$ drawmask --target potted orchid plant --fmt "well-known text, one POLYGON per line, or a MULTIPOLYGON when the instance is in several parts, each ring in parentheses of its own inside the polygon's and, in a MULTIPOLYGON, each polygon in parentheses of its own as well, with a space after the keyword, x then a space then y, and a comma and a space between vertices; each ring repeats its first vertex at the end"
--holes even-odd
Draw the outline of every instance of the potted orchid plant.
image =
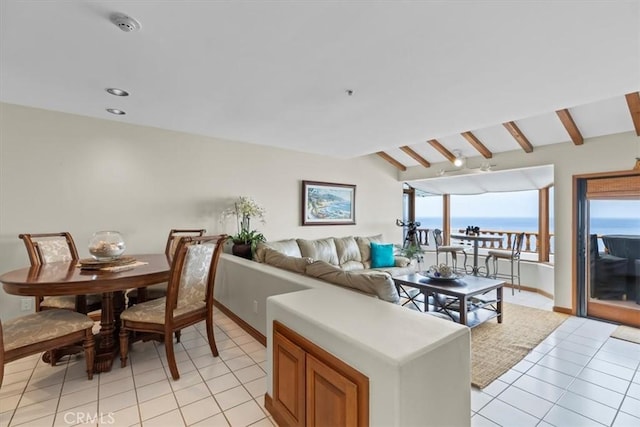
POLYGON ((246 196, 240 196, 234 205, 223 212, 223 217, 236 216, 238 233, 230 237, 233 242, 232 253, 235 255, 251 259, 258 243, 266 240, 263 234, 256 230, 252 230, 250 226, 251 219, 255 218, 259 220, 264 224, 265 209, 261 206, 250 197, 246 196))

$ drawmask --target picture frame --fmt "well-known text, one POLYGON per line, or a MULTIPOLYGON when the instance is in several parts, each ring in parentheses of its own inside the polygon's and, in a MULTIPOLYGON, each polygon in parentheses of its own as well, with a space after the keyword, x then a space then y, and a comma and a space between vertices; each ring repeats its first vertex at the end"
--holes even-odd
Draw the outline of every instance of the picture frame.
POLYGON ((302 198, 301 202, 302 208, 302 225, 355 225, 355 199, 356 185, 322 182, 304 180, 302 183, 302 198))

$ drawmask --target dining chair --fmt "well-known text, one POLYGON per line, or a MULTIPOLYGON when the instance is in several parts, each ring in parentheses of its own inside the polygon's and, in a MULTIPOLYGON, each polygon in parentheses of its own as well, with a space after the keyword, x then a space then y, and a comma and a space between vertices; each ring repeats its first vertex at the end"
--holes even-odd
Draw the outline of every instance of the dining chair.
MULTIPOLYGON (((0 321, 0 385, 1 387, 4 374, 4 365, 12 361, 31 355, 49 351, 82 341, 85 355, 87 376, 90 381, 93 377, 95 352, 95 343, 92 329, 94 322, 89 316, 69 310, 61 309, 49 309, 13 319, 4 322, 0 321)), ((56 358, 51 358, 51 365, 55 366, 56 358)))
POLYGON ((214 357, 218 356, 213 327, 213 297, 216 272, 218 261, 227 237, 226 235, 213 235, 215 236, 182 237, 177 245, 172 262, 166 297, 140 303, 121 312, 120 343, 121 366, 126 368, 130 332, 151 334, 149 338, 163 340, 172 379, 177 380, 180 376, 177 368, 173 345, 172 334, 194 324, 205 321, 209 346, 214 357))
MULTIPOLYGON (((129 290, 126 294, 128 308, 138 303, 160 298, 165 297, 167 293, 167 282, 163 282, 146 287, 142 293, 137 288, 129 290)), ((170 263, 173 258, 177 247, 181 237, 197 237, 204 236, 206 229, 171 229, 168 236, 165 248, 165 253, 170 263)))
POLYGON ((512 296, 514 293, 514 279, 517 279, 519 293, 521 289, 521 281, 520 264, 521 254, 525 233, 523 232, 515 235, 515 237, 511 243, 511 251, 489 250, 486 258, 485 259, 485 267, 487 271, 487 277, 498 278, 509 278, 512 286, 512 296), (504 273, 499 273, 498 268, 500 259, 508 261, 510 265, 510 274, 504 273), (492 262, 493 268, 493 273, 490 272, 489 267, 489 262, 492 262))
MULTIPOLYGON (((23 233, 18 236, 25 244, 31 266, 36 266, 54 262, 67 261, 78 261, 79 258, 76 246, 70 233, 66 232, 58 233, 23 233)), ((89 295, 48 296, 35 298, 35 308, 36 312, 43 310, 54 308, 72 310, 85 314, 100 309, 102 300, 101 294, 87 294, 89 295)))
POLYGON ((443 245, 444 239, 442 230, 438 229, 434 229, 433 234, 436 247, 436 263, 439 264, 439 257, 440 253, 445 253, 445 261, 448 265, 448 256, 450 253, 452 260, 452 265, 455 270, 460 271, 457 266, 457 254, 461 254, 464 255, 463 267, 462 270, 466 271, 467 259, 467 254, 464 246, 460 245, 443 245))

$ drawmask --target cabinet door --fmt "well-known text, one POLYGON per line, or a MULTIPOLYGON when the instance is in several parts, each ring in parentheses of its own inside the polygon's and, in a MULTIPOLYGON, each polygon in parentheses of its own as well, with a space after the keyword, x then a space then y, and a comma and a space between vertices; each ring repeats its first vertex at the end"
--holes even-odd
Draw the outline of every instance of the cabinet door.
POLYGON ((274 408, 284 419, 287 426, 305 426, 305 351, 278 332, 274 331, 273 336, 273 353, 274 357, 273 364, 273 404, 274 408))
POLYGON ((358 425, 358 388, 355 383, 311 355, 307 353, 306 367, 307 377, 306 395, 307 405, 307 426, 314 426, 323 427, 354 426, 358 425))

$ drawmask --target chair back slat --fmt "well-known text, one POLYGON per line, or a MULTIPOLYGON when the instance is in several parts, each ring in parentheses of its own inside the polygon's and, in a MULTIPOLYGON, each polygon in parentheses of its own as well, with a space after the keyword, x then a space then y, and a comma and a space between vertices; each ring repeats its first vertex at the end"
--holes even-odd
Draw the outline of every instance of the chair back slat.
POLYGON ((176 250, 181 237, 191 236, 196 237, 204 236, 206 232, 206 229, 171 229, 168 236, 165 251, 168 260, 172 260, 174 256, 176 250))
POLYGON ((72 237, 69 232, 62 232, 58 233, 19 234, 19 237, 25 244, 31 265, 33 266, 62 261, 70 261, 79 259, 78 252, 72 237))

